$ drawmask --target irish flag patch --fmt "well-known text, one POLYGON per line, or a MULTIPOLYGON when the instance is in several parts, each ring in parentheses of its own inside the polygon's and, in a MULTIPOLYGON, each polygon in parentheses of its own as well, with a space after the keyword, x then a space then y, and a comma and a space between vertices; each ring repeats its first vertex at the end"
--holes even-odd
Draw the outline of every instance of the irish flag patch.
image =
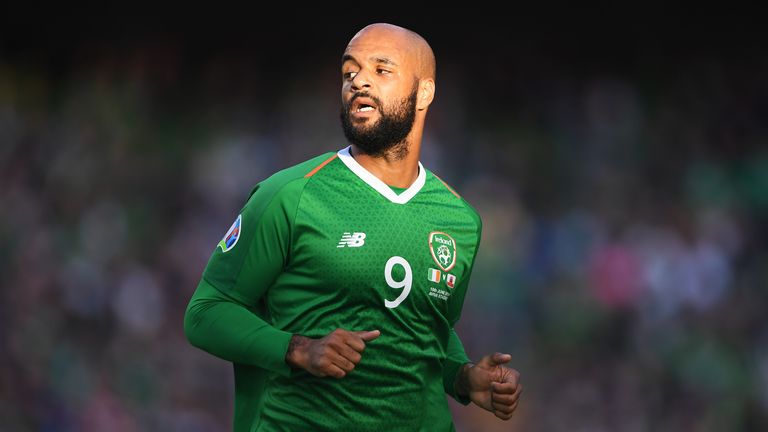
POLYGON ((431 268, 429 270, 428 280, 435 283, 439 283, 441 279, 441 271, 431 268))

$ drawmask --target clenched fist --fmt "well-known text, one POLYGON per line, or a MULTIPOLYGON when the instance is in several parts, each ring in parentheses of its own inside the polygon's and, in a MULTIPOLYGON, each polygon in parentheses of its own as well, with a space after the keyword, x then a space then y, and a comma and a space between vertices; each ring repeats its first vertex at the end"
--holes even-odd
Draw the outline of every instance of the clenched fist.
POLYGON ((510 419, 517 406, 523 387, 520 383, 520 376, 519 371, 503 366, 511 360, 510 354, 495 353, 484 357, 475 365, 467 364, 461 370, 457 384, 457 391, 461 394, 467 396, 477 405, 491 412, 499 418, 505 420, 510 419))
POLYGON ((349 331, 342 329, 336 329, 325 337, 318 339, 314 339, 298 335, 294 335, 291 340, 286 355, 286 363, 293 367, 303 369, 318 377, 331 376, 337 378, 341 378, 354 369, 355 365, 360 361, 362 353, 366 347, 366 343, 375 339, 380 336, 380 330, 366 331, 349 331))

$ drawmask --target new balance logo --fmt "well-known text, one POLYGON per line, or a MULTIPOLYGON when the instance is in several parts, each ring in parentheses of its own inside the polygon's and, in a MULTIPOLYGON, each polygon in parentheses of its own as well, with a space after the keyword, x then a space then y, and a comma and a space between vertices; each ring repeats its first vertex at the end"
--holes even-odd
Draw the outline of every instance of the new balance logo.
POLYGON ((351 233, 346 231, 341 238, 340 242, 337 246, 338 248, 349 247, 359 247, 363 246, 366 235, 364 232, 357 232, 351 233))

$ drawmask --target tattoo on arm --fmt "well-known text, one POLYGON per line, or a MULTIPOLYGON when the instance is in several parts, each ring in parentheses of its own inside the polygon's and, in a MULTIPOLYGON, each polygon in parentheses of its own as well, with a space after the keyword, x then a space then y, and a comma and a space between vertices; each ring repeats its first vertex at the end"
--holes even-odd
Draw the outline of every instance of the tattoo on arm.
POLYGON ((309 339, 305 337, 300 335, 294 334, 290 339, 288 347, 285 358, 286 363, 292 367, 296 368, 300 368, 296 358, 296 352, 308 344, 309 339))
POLYGON ((456 378, 454 385, 455 390, 457 395, 467 397, 465 396, 469 396, 469 385, 468 374, 469 370, 475 363, 469 362, 463 365, 459 371, 456 378))

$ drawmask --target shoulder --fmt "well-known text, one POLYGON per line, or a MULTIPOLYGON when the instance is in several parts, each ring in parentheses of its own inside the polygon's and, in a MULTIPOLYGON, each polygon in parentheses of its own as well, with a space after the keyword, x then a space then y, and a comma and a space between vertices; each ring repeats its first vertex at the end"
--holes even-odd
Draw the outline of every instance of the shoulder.
POLYGON ((436 183, 438 189, 441 193, 449 202, 453 203, 470 218, 473 220, 477 227, 478 234, 482 229, 482 219, 476 209, 465 199, 450 185, 435 173, 427 169, 427 177, 436 183))
POLYGON ((337 152, 329 152, 320 155, 308 160, 279 171, 255 185, 252 189, 249 195, 248 203, 270 201, 277 197, 285 199, 299 194, 309 179, 337 156, 337 152))

